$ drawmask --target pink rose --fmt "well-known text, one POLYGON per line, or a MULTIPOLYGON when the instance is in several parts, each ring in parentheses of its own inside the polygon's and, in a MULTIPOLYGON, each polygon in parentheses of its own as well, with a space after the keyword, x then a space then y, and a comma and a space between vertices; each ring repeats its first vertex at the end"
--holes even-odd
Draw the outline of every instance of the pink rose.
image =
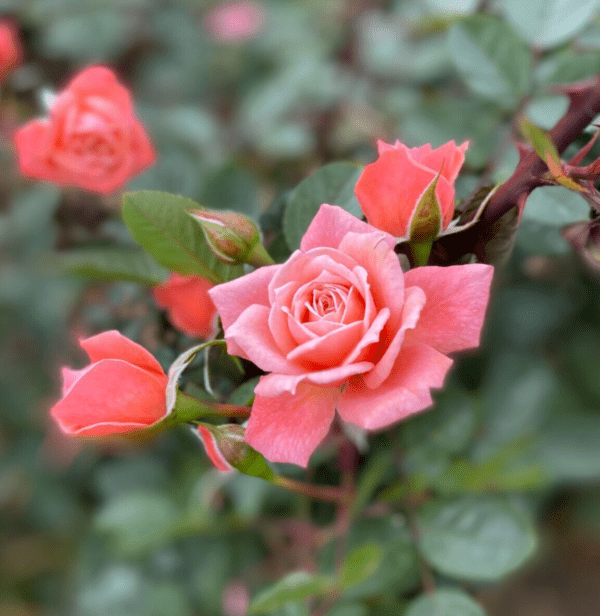
POLYGON ((166 416, 166 388, 168 379, 158 362, 147 350, 123 336, 119 332, 112 330, 81 340, 80 344, 89 356, 92 363, 82 370, 62 369, 63 382, 62 397, 51 409, 51 414, 65 433, 72 435, 85 435, 96 436, 129 432, 146 428, 166 416))
POLYGON ((5 21, 0 23, 0 82, 2 82, 7 75, 21 62, 23 53, 16 27, 10 22, 5 21))
POLYGON ((23 175, 63 185, 73 185, 87 190, 107 194, 122 186, 131 178, 154 163, 156 159, 155 153, 143 126, 135 116, 129 91, 119 83, 110 69, 100 66, 83 69, 54 100, 47 118, 30 121, 15 133, 15 142, 20 170, 23 175))
POLYGON ((207 291, 214 286, 211 282, 200 276, 185 276, 173 273, 166 282, 154 287, 153 293, 156 303, 162 308, 167 310, 171 321, 176 328, 188 335, 205 339, 210 337, 216 333, 216 309, 207 291))
MULTIPOLYGON (((355 195, 369 223, 399 238, 408 239, 411 234, 412 225, 417 206, 427 189, 440 173, 435 192, 440 211, 436 215, 441 222, 440 228, 433 231, 435 236, 449 225, 454 213, 454 184, 465 158, 464 153, 468 146, 468 140, 458 147, 453 140, 432 151, 430 143, 416 148, 410 148, 398 141, 392 145, 378 140, 379 159, 365 167, 355 187, 355 195)), ((421 211, 420 218, 425 215, 421 211)))
POLYGON ((251 39, 257 35, 264 25, 265 17, 265 12, 262 4, 249 0, 222 2, 211 9, 204 19, 204 26, 213 38, 224 43, 235 43, 251 39))
POLYGON ((271 374, 261 377, 244 439, 271 461, 307 465, 310 455, 328 433, 336 408, 342 420, 368 430, 381 429, 431 405, 430 388, 441 387, 452 361, 445 354, 478 346, 494 268, 481 264, 446 267, 420 267, 403 274, 394 248, 395 238, 361 221, 337 207, 323 204, 304 236, 300 248, 282 265, 267 266, 209 291, 221 317, 229 352, 254 362, 261 369, 271 374))

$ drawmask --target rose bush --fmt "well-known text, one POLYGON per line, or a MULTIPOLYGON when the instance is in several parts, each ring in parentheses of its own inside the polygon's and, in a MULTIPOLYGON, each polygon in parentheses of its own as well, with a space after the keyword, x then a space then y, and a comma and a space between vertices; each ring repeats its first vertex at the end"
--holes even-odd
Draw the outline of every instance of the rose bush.
POLYGON ((300 247, 284 264, 265 267, 209 290, 222 320, 229 353, 250 360, 269 374, 260 378, 245 440, 269 460, 306 465, 313 451, 329 431, 336 407, 342 420, 368 430, 380 429, 431 405, 430 388, 440 387, 452 362, 446 354, 478 346, 494 268, 484 263, 449 267, 421 267, 404 274, 394 251, 394 238, 334 206, 322 205, 303 238, 300 247))
POLYGON ((4 21, 0 23, 0 83, 21 61, 23 53, 16 27, 8 21, 4 21))
POLYGON ((107 194, 121 187, 129 179, 154 163, 157 158, 144 128, 135 115, 129 91, 118 82, 113 72, 102 65, 86 69, 77 75, 52 103, 48 118, 34 120, 19 129, 14 136, 20 171, 26 176, 64 185, 73 185, 87 190, 107 194))
POLYGON ((51 409, 51 414, 66 434, 96 436, 128 432, 143 429, 157 422, 166 415, 166 389, 168 378, 155 358, 144 348, 123 336, 119 332, 112 330, 81 340, 80 344, 87 353, 91 361, 90 365, 80 370, 62 369, 63 384, 62 397, 51 409))
POLYGON ((448 226, 454 214, 454 184, 464 160, 468 142, 456 146, 455 142, 451 141, 436 149, 432 149, 430 143, 412 149, 398 141, 393 145, 378 140, 379 157, 375 162, 366 166, 355 187, 355 195, 369 223, 401 239, 408 239, 411 234, 417 207, 427 190, 439 175, 435 189, 436 202, 439 208, 438 212, 420 212, 419 216, 426 228, 431 220, 435 220, 439 227, 433 230, 432 236, 436 235, 448 226))
POLYGON ((159 306, 168 311, 169 318, 174 326, 181 331, 191 336, 202 338, 209 338, 216 332, 216 309, 207 291, 214 286, 211 282, 200 276, 186 276, 173 273, 166 282, 154 287, 153 292, 154 299, 159 306))

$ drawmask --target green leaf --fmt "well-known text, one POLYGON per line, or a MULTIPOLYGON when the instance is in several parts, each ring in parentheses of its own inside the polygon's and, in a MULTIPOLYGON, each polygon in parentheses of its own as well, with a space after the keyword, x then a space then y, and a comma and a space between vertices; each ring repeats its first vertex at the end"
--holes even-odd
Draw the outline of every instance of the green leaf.
POLYGON ((580 31, 592 20, 600 6, 600 2, 596 0, 526 0, 502 0, 501 4, 504 8, 507 20, 532 46, 543 49, 555 46, 566 41, 580 31))
POLYGON ((584 52, 577 52, 570 48, 566 48, 556 52, 547 57, 541 62, 536 71, 536 79, 546 84, 570 83, 587 79, 600 72, 600 52, 596 51, 584 52))
POLYGON ((384 551, 377 543, 367 543, 352 551, 344 560, 340 575, 340 585, 342 589, 346 589, 355 586, 373 575, 379 567, 383 557, 384 551))
POLYGON ((420 533, 419 547, 422 554, 435 569, 451 578, 479 581, 492 581, 497 580, 519 567, 532 555, 536 546, 536 536, 531 520, 507 500, 497 497, 477 498, 464 497, 451 500, 433 501, 422 507, 418 514, 420 533))
POLYGON ((193 274, 205 277, 215 283, 230 280, 242 274, 243 268, 224 265, 217 260, 208 246, 201 228, 193 218, 187 213, 187 209, 203 209, 196 202, 185 197, 157 191, 138 191, 124 194, 122 213, 123 219, 136 241, 161 264, 173 271, 183 274, 193 274))
POLYGON ((66 251, 57 253, 52 257, 60 267, 74 274, 97 280, 113 281, 118 280, 126 280, 151 285, 159 284, 165 280, 169 274, 168 270, 160 266, 146 253, 134 248, 117 248, 108 247, 66 251))
POLYGON ((342 603, 338 604, 326 613, 326 616, 368 616, 369 613, 366 607, 361 603, 342 603))
POLYGON ((525 138, 533 147, 538 156, 545 162, 548 154, 551 158, 557 165, 560 165, 560 156, 555 145, 547 134, 541 129, 525 118, 521 118, 519 125, 521 132, 525 138))
POLYGON ((331 586, 331 581, 327 576, 313 574, 303 571, 298 571, 287 575, 273 586, 259 593, 251 602, 248 608, 248 614, 258 614, 268 612, 279 609, 286 604, 324 595, 331 586))
POLYGON ((301 182, 294 191, 288 202, 284 212, 283 225, 284 234, 289 247, 293 250, 297 249, 304 234, 322 204, 338 205, 355 216, 362 217, 361 209, 354 195, 354 187, 362 171, 362 167, 353 163, 343 162, 336 162, 322 167, 301 182))
POLYGON ((509 26, 498 18, 479 14, 468 18, 452 26, 448 36, 448 46, 451 57, 466 84, 475 92, 506 107, 514 107, 530 87, 531 67, 531 58, 529 50, 509 26))
POLYGON ((467 594, 463 591, 458 589, 440 588, 433 594, 422 595, 410 602, 404 616, 485 616, 483 609, 467 594))

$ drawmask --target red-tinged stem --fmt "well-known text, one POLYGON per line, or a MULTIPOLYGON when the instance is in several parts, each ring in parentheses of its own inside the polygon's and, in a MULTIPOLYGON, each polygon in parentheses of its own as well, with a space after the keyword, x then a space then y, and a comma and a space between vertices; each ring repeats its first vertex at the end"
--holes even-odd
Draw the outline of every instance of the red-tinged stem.
POLYGON ((307 483, 280 476, 275 476, 273 483, 280 487, 309 497, 317 500, 330 501, 338 503, 346 503, 351 499, 352 494, 348 489, 335 486, 327 486, 307 483))
MULTIPOLYGON (((540 177, 547 169, 546 165, 533 150, 527 154, 523 153, 520 161, 514 173, 504 184, 500 186, 483 212, 479 224, 481 234, 485 236, 485 230, 510 210, 517 205, 519 199, 530 194, 536 187, 544 184, 540 177)), ((581 133, 592 121, 600 111, 600 75, 577 88, 569 91, 570 104, 564 115, 549 133, 551 139, 561 154, 581 133)))
POLYGON ((211 403, 211 408, 214 409, 214 415, 222 415, 228 417, 243 418, 247 418, 250 416, 251 408, 244 406, 228 404, 211 403))

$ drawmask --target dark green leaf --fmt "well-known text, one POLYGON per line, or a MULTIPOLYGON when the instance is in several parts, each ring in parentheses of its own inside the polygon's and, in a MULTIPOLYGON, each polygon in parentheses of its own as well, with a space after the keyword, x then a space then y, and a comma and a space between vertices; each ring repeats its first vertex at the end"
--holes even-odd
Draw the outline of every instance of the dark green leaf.
POLYGON ((599 7, 599 0, 578 0, 574 3, 570 0, 528 0, 524 2, 520 0, 502 0, 501 4, 504 8, 507 19, 518 32, 533 46, 541 49, 555 46, 564 42, 581 30, 593 19, 599 7))
POLYGON ((497 18, 480 14, 468 18, 454 25, 449 32, 448 41, 449 52, 458 70, 465 82, 473 91, 506 107, 514 107, 530 87, 531 67, 531 59, 529 51, 525 45, 508 25, 497 18))
POLYGON ((104 280, 108 281, 125 280, 153 285, 163 282, 169 275, 168 270, 160 266, 145 252, 135 249, 106 247, 102 248, 74 250, 57 253, 53 256, 59 266, 72 273, 96 280, 104 280))
POLYGON ((125 223, 138 243, 162 265, 181 274, 193 274, 202 276, 216 283, 226 281, 236 277, 242 272, 241 267, 226 266, 218 261, 208 246, 201 228, 193 218, 186 213, 187 209, 202 209, 197 203, 185 197, 157 191, 139 191, 124 194, 122 213, 125 223))
POLYGON ((325 166, 319 169, 300 183, 293 193, 288 202, 284 213, 283 228, 287 243, 292 250, 297 249, 304 234, 322 204, 338 205, 355 216, 362 217, 362 213, 354 195, 354 187, 362 170, 360 166, 346 162, 336 162, 325 166))

